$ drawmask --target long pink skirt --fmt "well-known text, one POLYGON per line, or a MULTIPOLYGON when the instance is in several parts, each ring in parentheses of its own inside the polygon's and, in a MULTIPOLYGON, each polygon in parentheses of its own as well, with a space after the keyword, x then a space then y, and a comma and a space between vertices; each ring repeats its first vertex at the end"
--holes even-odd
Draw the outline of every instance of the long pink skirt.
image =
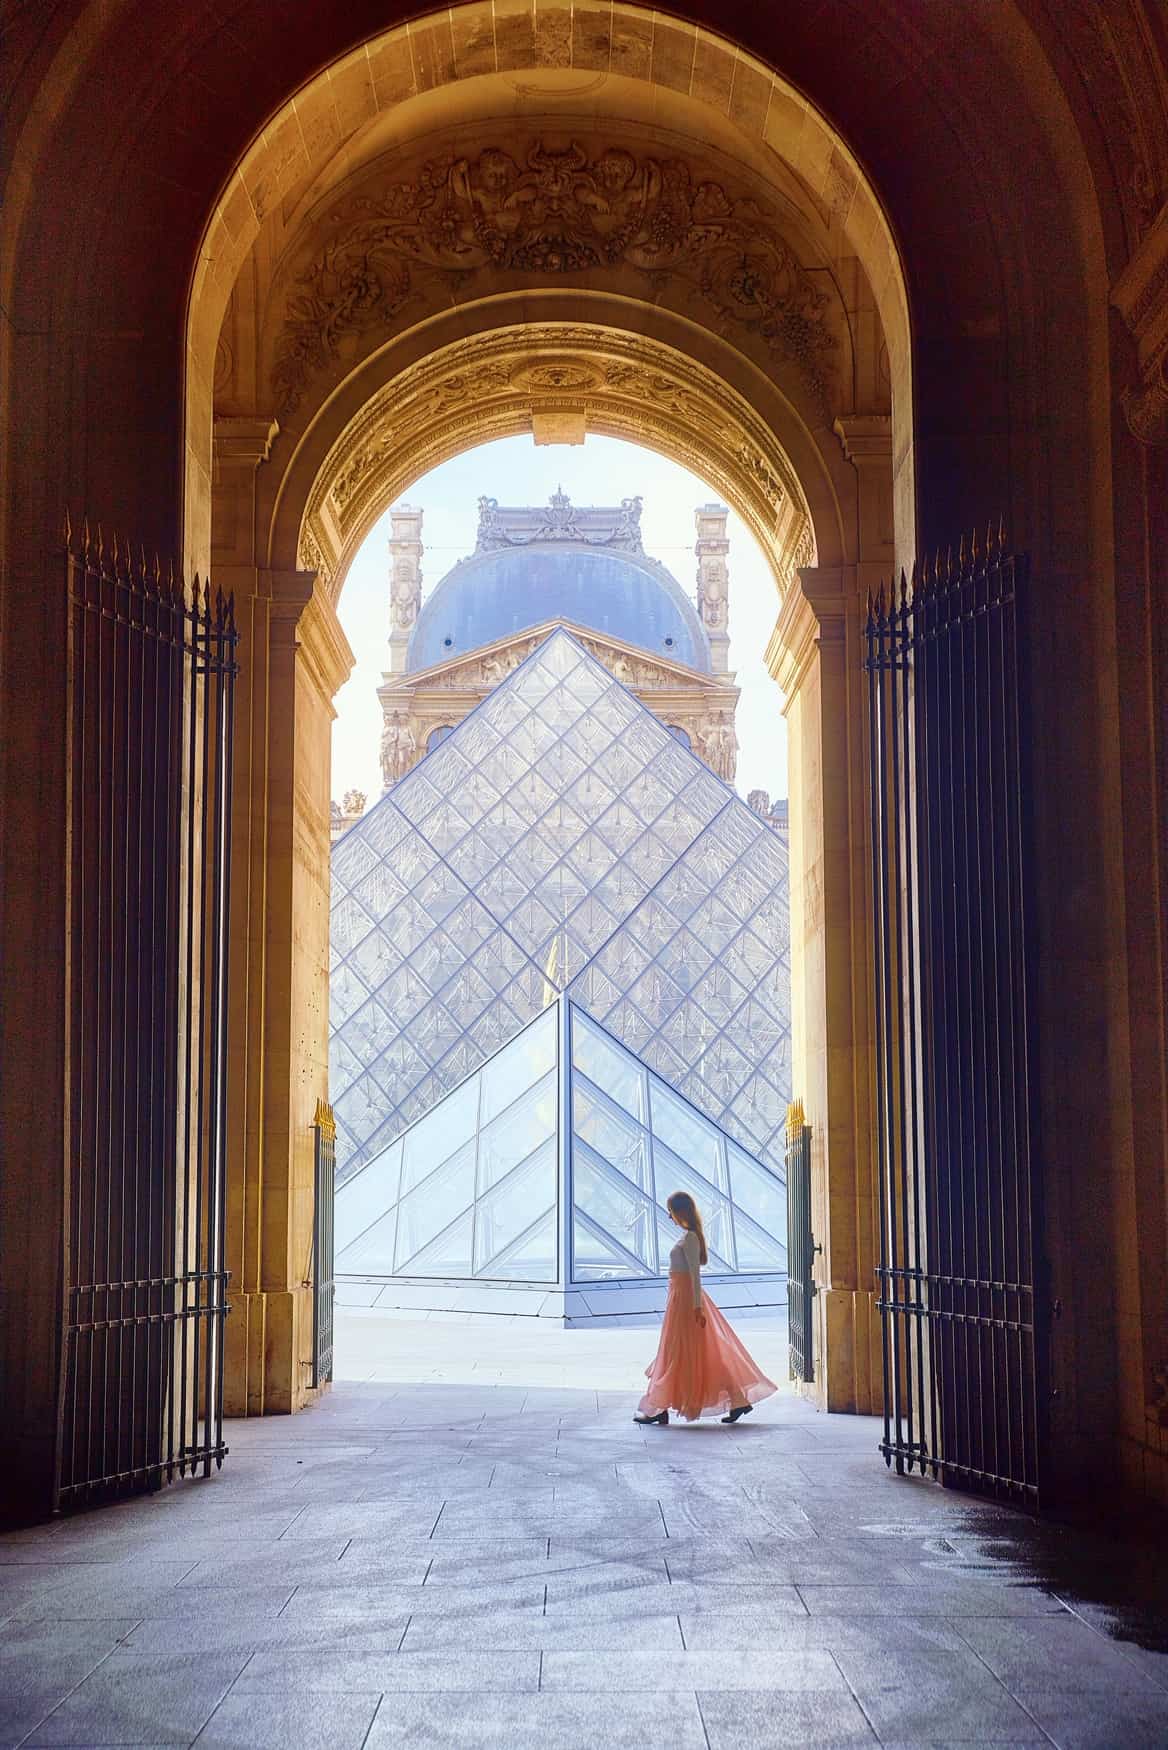
POLYGON ((758 1402, 778 1390, 774 1383, 763 1375, 705 1289, 702 1298, 703 1326, 694 1315, 692 1282, 689 1275, 671 1274, 657 1357, 645 1372, 650 1383, 638 1409, 641 1414, 659 1414, 662 1410, 671 1409, 686 1420, 722 1414, 735 1407, 758 1402))

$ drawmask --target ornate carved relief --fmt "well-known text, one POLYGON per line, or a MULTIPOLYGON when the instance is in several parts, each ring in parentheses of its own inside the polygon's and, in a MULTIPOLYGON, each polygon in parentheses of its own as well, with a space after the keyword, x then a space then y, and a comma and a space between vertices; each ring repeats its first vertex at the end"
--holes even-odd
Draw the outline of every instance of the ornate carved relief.
MULTIPOLYGON (((387 785, 424 756, 434 727, 457 724, 544 641, 552 621, 487 648, 454 658, 426 672, 388 675, 377 691, 383 712, 382 766, 387 785)), ((609 672, 634 691, 665 725, 684 729, 695 752, 728 781, 733 781, 737 751, 733 720, 739 694, 731 675, 708 675, 654 657, 635 648, 573 626, 573 635, 609 672)))
POLYGON ((304 529, 313 533, 317 553, 327 550, 337 570, 387 502, 427 469, 467 444, 527 430, 535 407, 555 407, 558 389, 535 386, 544 364, 555 377, 569 364, 594 378, 595 387, 572 395, 586 407, 589 428, 640 440, 705 475, 716 490, 739 507, 783 578, 797 565, 814 563, 814 538, 800 487, 763 421, 746 402, 710 371, 646 338, 581 324, 561 323, 493 331, 438 353, 385 385, 344 433, 323 465, 305 513, 304 529))
POLYGON ((639 496, 625 498, 611 511, 575 506, 561 489, 551 496, 548 507, 501 508, 496 498, 480 496, 476 551, 481 552, 526 546, 532 543, 563 541, 642 554, 641 524, 642 500, 639 496))
POLYGON ((1134 251, 1150 229, 1168 193, 1168 94, 1158 82, 1159 62, 1141 6, 1122 0, 1103 6, 1099 0, 1070 0, 1069 15, 1076 27, 1079 66, 1111 158, 1127 229, 1129 250, 1134 251))
POLYGON ((393 712, 385 717, 380 746, 380 759, 384 783, 387 788, 405 774, 415 762, 418 752, 416 739, 405 713, 393 712))
MULTIPOLYGON (((472 158, 446 158, 425 164, 415 180, 349 199, 332 216, 328 241, 295 285, 273 369, 273 385, 282 414, 292 413, 313 376, 336 364, 346 343, 370 330, 385 331, 428 275, 461 283, 469 274, 488 269, 547 279, 630 265, 651 278, 684 280, 705 298, 722 321, 759 335, 772 353, 796 362, 821 401, 834 340, 824 320, 828 297, 814 285, 770 215, 755 202, 699 175, 680 157, 658 159, 612 144, 591 152, 578 143, 554 149, 534 140, 517 157, 495 145, 472 158)), ((578 392, 581 383, 539 385, 578 392)))

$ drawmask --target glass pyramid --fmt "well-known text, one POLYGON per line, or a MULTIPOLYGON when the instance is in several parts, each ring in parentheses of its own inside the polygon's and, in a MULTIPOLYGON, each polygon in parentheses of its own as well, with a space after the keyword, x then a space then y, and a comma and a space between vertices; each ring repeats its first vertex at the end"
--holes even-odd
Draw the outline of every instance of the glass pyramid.
POLYGON ((667 1275, 677 1231, 664 1206, 671 1191, 689 1190, 703 1214, 712 1276, 786 1272, 785 1183, 741 1148, 566 998, 559 999, 397 1139, 338 1186, 335 1209, 337 1277, 470 1279, 517 1284, 627 1282, 667 1275))
POLYGON ((762 1165, 781 1173, 786 1103, 790 1093, 789 931, 786 851, 772 831, 564 630, 556 630, 469 716, 338 841, 332 852, 330 1082, 337 1123, 338 1183, 376 1158, 523 1030, 564 991, 762 1165))

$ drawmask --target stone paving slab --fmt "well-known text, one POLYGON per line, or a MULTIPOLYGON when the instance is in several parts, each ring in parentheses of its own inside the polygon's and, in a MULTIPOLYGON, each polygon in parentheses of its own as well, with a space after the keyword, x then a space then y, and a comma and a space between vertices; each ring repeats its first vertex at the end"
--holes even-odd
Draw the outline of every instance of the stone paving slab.
MULTIPOLYGON (((228 1465, 214 1478, 0 1538, 0 1747, 195 1744, 215 1750, 351 1750, 441 1746, 442 1750, 595 1749, 767 1750, 771 1746, 1044 1744, 1086 1749, 1168 1744, 1168 1639, 1126 1629, 1130 1555, 1101 1545, 1092 1552, 1099 1599, 1076 1568, 1084 1536, 887 1471, 876 1454, 874 1423, 819 1415, 785 1389, 733 1430, 714 1422, 643 1431, 631 1422, 652 1332, 582 1332, 366 1320, 358 1366, 380 1342, 379 1380, 342 1381, 304 1416, 231 1425, 228 1465)), ((773 1378, 782 1376, 781 1334, 753 1324, 747 1340, 773 1378)), ((347 1342, 344 1314, 337 1328, 342 1368, 347 1342)))

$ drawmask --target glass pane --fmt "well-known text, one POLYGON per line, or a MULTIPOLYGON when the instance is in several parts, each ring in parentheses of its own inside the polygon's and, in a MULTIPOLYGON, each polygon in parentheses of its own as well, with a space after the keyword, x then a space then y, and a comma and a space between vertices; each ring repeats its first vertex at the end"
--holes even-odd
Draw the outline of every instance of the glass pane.
POLYGON ((359 1232, 343 1247, 338 1240, 334 1266, 335 1274, 389 1276, 393 1274, 398 1211, 395 1205, 359 1232))
MULTIPOLYGON (((470 1259, 472 1239, 472 1212, 468 1210, 423 1249, 409 1258, 405 1267, 398 1263, 398 1272, 410 1275, 449 1278, 466 1277, 470 1275, 470 1259)), ((397 1255, 401 1256, 400 1233, 397 1255)))
POLYGON ((524 1092, 554 1068, 557 1054, 557 1015, 555 1010, 549 1010, 484 1067, 482 1074, 482 1101, 480 1123, 486 1125, 524 1092))
POLYGON ((401 1193, 403 1197, 474 1136, 478 1118, 479 1085, 477 1077, 472 1077, 451 1093, 413 1127, 404 1140, 401 1193))
POLYGON ((623 1051, 599 1029, 591 1024, 577 1011, 572 1018, 573 1061, 575 1066, 641 1124, 648 1122, 645 1072, 631 1055, 623 1051))
POLYGON ((338 964, 374 927, 374 921, 359 903, 349 895, 333 906, 330 916, 330 951, 338 964))
POLYGON ((573 1280, 577 1283, 603 1283, 607 1281, 617 1281, 624 1276, 639 1276, 646 1273, 630 1258, 623 1258, 612 1243, 590 1228, 580 1214, 573 1217, 573 1280))
POLYGON ((557 1098, 556 1078, 553 1072, 523 1096, 482 1132, 479 1141, 478 1172, 478 1195, 482 1196, 517 1165, 535 1151, 545 1140, 555 1135, 557 1098))
POLYGON ((553 1207, 512 1244, 492 1261, 489 1273, 492 1278, 536 1282, 547 1281, 554 1282, 557 1278, 557 1242, 556 1209, 553 1207))
POLYGON ((740 1271, 763 1271, 786 1272, 788 1265, 786 1244, 765 1233, 739 1212, 735 1213, 735 1232, 737 1244, 738 1267, 740 1271))
POLYGON ((655 1138, 661 1138, 676 1155, 696 1168, 711 1185, 720 1190, 728 1190, 720 1138, 713 1126, 703 1121, 691 1108, 655 1079, 651 1091, 652 1127, 655 1138))
POLYGON ((445 1230, 463 1210, 467 1211, 467 1234, 465 1262, 459 1269, 462 1274, 470 1274, 470 1209, 474 1194, 475 1149, 472 1140, 400 1201, 395 1268, 400 1274, 430 1241, 445 1230))
POLYGON ((476 1204, 474 1246, 475 1274, 493 1275, 492 1260, 530 1227, 533 1220, 556 1203, 557 1149, 553 1138, 543 1145, 532 1157, 503 1179, 476 1204))
POLYGON ((402 1143, 400 1139, 336 1190, 334 1209, 334 1236, 338 1254, 398 1201, 402 1143))
POLYGON ((599 1157, 613 1166, 627 1179, 647 1194, 652 1188, 650 1158, 647 1133, 589 1089, 581 1079, 573 1078, 574 1128, 576 1135, 586 1141, 599 1157))
POLYGON ((617 1242, 619 1248, 650 1270, 655 1269, 655 1217, 652 1203, 624 1179, 618 1177, 584 1144, 577 1141, 573 1146, 573 1199, 575 1208, 587 1216, 601 1232, 617 1242))
POLYGON ((785 1243, 787 1213, 785 1184, 777 1176, 757 1163, 731 1143, 728 1150, 732 1198, 737 1210, 742 1210, 765 1231, 785 1243))
POLYGON ((751 1061, 725 1035, 717 1037, 696 1063, 696 1073, 716 1104, 728 1106, 749 1077, 752 1069, 751 1061))

